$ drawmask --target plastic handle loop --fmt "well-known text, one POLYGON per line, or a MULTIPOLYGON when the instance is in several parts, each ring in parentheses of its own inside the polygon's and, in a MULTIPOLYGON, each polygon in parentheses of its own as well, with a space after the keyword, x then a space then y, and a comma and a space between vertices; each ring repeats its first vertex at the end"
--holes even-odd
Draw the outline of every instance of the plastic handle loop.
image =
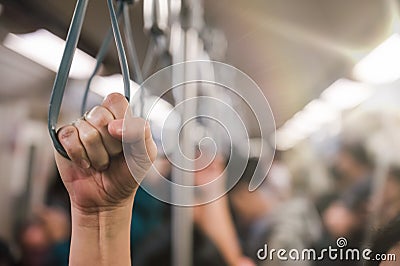
MULTIPOLYGON (((93 79, 99 70, 102 63, 103 62, 106 55, 112 39, 113 37, 113 31, 111 26, 105 37, 96 57, 96 64, 94 69, 92 73, 87 82, 84 93, 81 108, 81 115, 85 115, 84 114, 86 110, 87 100, 91 84, 93 80, 93 79)), ((122 1, 118 1, 117 11, 116 14, 118 20, 119 18, 122 13, 123 7, 122 1)))
MULTIPOLYGON (((133 71, 134 79, 138 84, 142 85, 143 81, 143 76, 136 51, 131 24, 131 21, 129 13, 129 7, 127 3, 125 1, 123 9, 124 15, 124 23, 125 35, 127 43, 128 57, 129 55, 130 62, 133 67, 133 71)), ((144 90, 143 86, 140 86, 140 116, 143 117, 144 113, 144 90)))
MULTIPOLYGON (((128 56, 129 62, 133 68, 133 77, 135 81, 139 84, 143 83, 143 78, 139 63, 134 41, 129 13, 129 5, 134 3, 133 1, 127 0, 118 0, 116 15, 118 20, 123 13, 124 23, 124 32, 126 40, 128 56)), ((113 36, 113 31, 111 27, 105 37, 102 44, 96 57, 96 65, 92 73, 87 82, 82 102, 81 109, 81 116, 85 113, 87 106, 87 100, 92 81, 95 76, 100 68, 109 47, 111 40, 113 36)))
POLYGON ((124 92, 125 96, 128 101, 130 100, 130 78, 129 69, 127 61, 124 47, 119 28, 117 17, 114 8, 112 0, 107 0, 108 7, 110 12, 111 23, 114 35, 114 37, 117 49, 119 61, 120 63, 122 73, 124 86, 124 92))
MULTIPOLYGON (((71 66, 73 58, 77 45, 81 31, 87 7, 88 0, 77 0, 77 2, 74 13, 66 40, 66 45, 55 81, 53 87, 50 100, 48 118, 48 129, 54 146, 58 153, 64 157, 69 158, 67 153, 61 144, 57 136, 56 126, 60 111, 62 101, 71 66)), ((129 71, 122 40, 118 24, 117 16, 115 12, 112 0, 107 0, 115 42, 116 44, 124 82, 124 92, 128 102, 130 98, 130 80, 129 71)))

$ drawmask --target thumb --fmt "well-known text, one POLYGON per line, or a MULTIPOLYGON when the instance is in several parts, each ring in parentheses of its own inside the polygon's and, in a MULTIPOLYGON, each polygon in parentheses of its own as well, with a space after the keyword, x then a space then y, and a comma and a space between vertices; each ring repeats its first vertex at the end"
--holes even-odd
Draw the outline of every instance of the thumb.
POLYGON ((112 121, 108 124, 108 130, 110 135, 115 138, 126 143, 130 143, 143 142, 147 140, 152 138, 151 133, 150 127, 147 121, 139 117, 132 117, 124 119, 126 120, 121 119, 117 119, 112 121))
POLYGON ((108 125, 108 131, 111 136, 118 140, 122 141, 123 129, 123 119, 118 119, 111 121, 108 125))
POLYGON ((152 138, 151 130, 148 122, 142 118, 136 117, 129 117, 124 120, 122 119, 118 119, 111 121, 108 125, 108 130, 110 135, 115 138, 125 143, 132 144, 132 148, 135 150, 138 155, 142 155, 147 154, 151 161, 154 161, 155 157, 157 153, 157 149, 155 144, 152 138))

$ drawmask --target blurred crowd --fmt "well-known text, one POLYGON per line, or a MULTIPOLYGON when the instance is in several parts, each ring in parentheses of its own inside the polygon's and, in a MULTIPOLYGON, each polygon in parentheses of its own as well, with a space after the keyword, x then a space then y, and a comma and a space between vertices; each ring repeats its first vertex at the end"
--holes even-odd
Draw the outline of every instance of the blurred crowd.
MULTIPOLYGON (((395 247, 400 238, 400 167, 393 164, 379 166, 362 141, 339 141, 337 150, 329 162, 324 162, 328 188, 317 194, 310 193, 301 186, 296 173, 291 170, 285 153, 277 152, 267 178, 259 189, 249 193, 248 187, 256 166, 259 161, 255 158, 249 159, 246 169, 239 181, 228 194, 208 204, 193 207, 193 250, 193 265, 227 265, 231 266, 272 265, 357 265, 358 261, 332 261, 327 256, 324 260, 308 261, 299 261, 261 260, 258 251, 266 245, 272 249, 301 250, 311 248, 320 251, 328 246, 337 247, 337 238, 344 238, 348 241, 345 248, 361 248, 369 247, 375 252, 387 253, 395 247)), ((59 177, 55 175, 48 187, 46 195, 46 206, 40 208, 24 220, 15 222, 15 241, 10 243, 0 241, 0 266, 15 265, 33 266, 40 265, 68 265, 70 230, 70 209, 68 196, 59 177)), ((141 266, 154 265, 170 265, 172 255, 171 206, 154 198, 140 187, 135 198, 131 236, 133 265, 141 266)), ((227 163, 223 156, 217 156, 209 166, 195 174, 195 183, 200 184, 211 181, 222 173, 227 163)), ((165 157, 160 156, 155 163, 157 169, 166 177, 171 175, 171 166, 165 157)), ((229 171, 225 178, 229 181, 229 171)))

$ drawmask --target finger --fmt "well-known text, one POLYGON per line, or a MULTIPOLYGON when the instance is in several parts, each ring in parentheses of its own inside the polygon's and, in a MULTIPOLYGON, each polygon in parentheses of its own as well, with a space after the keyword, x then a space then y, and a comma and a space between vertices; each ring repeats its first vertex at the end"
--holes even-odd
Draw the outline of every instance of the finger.
POLYGON ((128 116, 125 120, 115 120, 109 123, 108 128, 111 135, 116 138, 123 141, 126 145, 125 147, 129 147, 131 153, 133 157, 143 162, 146 168, 147 163, 151 163, 155 160, 157 153, 157 149, 152 137, 151 130, 148 122, 141 118, 137 117, 132 117, 128 116))
POLYGON ((149 123, 145 120, 139 117, 133 117, 127 116, 125 120, 121 119, 117 119, 109 123, 108 128, 111 135, 115 138, 125 142, 126 143, 134 143, 138 142, 140 143, 146 140, 152 140, 152 137, 150 128, 149 123))
POLYGON ((75 124, 76 128, 78 129, 79 137, 85 149, 91 165, 97 170, 100 171, 107 169, 109 162, 109 157, 107 152, 102 141, 100 133, 92 126, 86 121, 79 119, 75 124))
POLYGON ((114 120, 113 114, 106 108, 102 106, 95 106, 90 112, 85 115, 85 120, 97 130, 100 134, 102 141, 107 152, 112 157, 122 152, 122 143, 110 135, 107 128, 109 123, 114 120))
POLYGON ((108 109, 113 115, 116 119, 120 119, 124 118, 126 110, 127 110, 128 106, 128 102, 124 96, 118 93, 113 93, 108 95, 105 99, 102 104, 102 106, 108 109))
POLYGON ((79 134, 77 129, 74 125, 69 125, 61 128, 58 132, 58 138, 61 144, 64 148, 67 154, 71 161, 77 164, 82 168, 86 169, 90 167, 90 163, 87 155, 82 143, 79 138, 79 134))
POLYGON ((108 130, 111 136, 118 140, 122 141, 123 129, 123 119, 118 119, 111 121, 108 125, 108 130))

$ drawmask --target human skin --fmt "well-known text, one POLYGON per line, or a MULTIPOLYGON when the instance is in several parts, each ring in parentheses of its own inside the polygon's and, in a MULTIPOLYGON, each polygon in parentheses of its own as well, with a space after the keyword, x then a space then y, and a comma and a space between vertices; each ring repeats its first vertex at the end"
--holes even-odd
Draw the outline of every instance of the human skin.
POLYGON ((107 96, 101 105, 95 107, 86 115, 71 125, 63 126, 58 133, 58 138, 65 149, 70 159, 67 159, 55 152, 56 163, 63 182, 69 194, 71 202, 72 226, 70 261, 70 266, 87 265, 131 265, 130 258, 130 233, 131 213, 135 194, 139 184, 137 180, 142 180, 155 158, 157 153, 155 144, 152 138, 149 125, 145 120, 125 114, 128 109, 128 103, 123 95, 114 93, 107 96), (123 133, 125 153, 122 152, 122 137, 123 133))
MULTIPOLYGON (((194 223, 202 230, 204 234, 208 236, 219 250, 227 265, 232 266, 254 266, 255 264, 250 259, 243 255, 234 226, 229 208, 227 196, 225 194, 224 196, 206 204, 199 205, 194 207, 194 223)), ((225 178, 225 176, 220 177, 224 170, 224 164, 223 159, 219 156, 216 157, 209 165, 209 166, 195 173, 195 179, 196 185, 200 185, 205 184, 214 180, 217 178, 225 178)), ((221 192, 217 193, 223 195, 224 187, 219 187, 218 186, 213 188, 221 192)))

